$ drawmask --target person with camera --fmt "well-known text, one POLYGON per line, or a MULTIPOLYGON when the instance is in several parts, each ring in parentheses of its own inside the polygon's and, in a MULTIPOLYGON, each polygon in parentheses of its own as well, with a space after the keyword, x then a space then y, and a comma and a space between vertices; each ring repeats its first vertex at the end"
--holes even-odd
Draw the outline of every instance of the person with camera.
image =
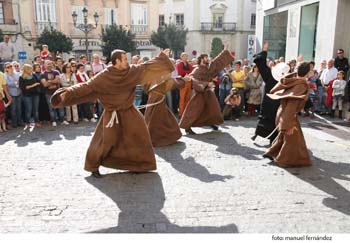
POLYGON ((219 100, 221 108, 222 109, 224 109, 225 105, 225 99, 230 93, 231 88, 232 90, 232 83, 231 74, 230 74, 233 70, 230 63, 219 73, 219 80, 221 81, 219 85, 219 100))

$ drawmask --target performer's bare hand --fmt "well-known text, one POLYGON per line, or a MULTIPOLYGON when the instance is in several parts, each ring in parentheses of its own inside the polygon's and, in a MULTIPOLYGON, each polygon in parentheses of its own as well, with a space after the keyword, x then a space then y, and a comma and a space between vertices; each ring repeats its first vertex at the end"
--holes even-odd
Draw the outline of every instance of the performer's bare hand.
POLYGON ((287 136, 288 135, 289 136, 293 134, 295 130, 296 131, 299 130, 295 127, 294 127, 290 129, 285 132, 287 136))
POLYGON ((61 102, 63 102, 65 100, 66 92, 62 93, 60 95, 61 102))
POLYGON ((169 57, 170 55, 171 50, 168 48, 166 49, 165 49, 161 52, 163 53, 169 57))
POLYGON ((224 50, 228 50, 229 48, 229 44, 230 43, 226 42, 225 41, 224 50))
POLYGON ((191 82, 191 76, 190 78, 188 74, 187 74, 182 78, 186 81, 184 82, 191 82))
POLYGON ((263 46, 262 50, 265 51, 267 51, 269 47, 269 43, 267 42, 266 41, 263 45, 263 46))

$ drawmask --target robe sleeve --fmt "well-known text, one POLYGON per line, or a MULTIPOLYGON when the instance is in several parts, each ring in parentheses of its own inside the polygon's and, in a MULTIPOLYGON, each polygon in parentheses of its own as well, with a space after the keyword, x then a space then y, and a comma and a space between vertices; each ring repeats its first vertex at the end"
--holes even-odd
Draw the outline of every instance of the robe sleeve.
POLYGON ((78 104, 85 103, 97 99, 99 88, 100 90, 98 83, 102 80, 103 82, 103 75, 102 74, 96 76, 87 82, 77 84, 69 87, 63 88, 58 89, 52 96, 51 99, 51 103, 53 106, 58 108, 78 104), (65 97, 64 101, 61 100, 60 95, 65 92, 65 97))
POLYGON ((141 84, 150 83, 157 83, 163 81, 165 76, 174 71, 175 67, 168 57, 168 56, 161 52, 158 56, 142 64, 140 64, 139 80, 141 84))
POLYGON ((209 73, 210 78, 212 78, 218 75, 220 71, 222 71, 227 65, 228 64, 234 60, 234 58, 230 53, 228 50, 223 50, 218 56, 214 58, 210 64, 208 73, 209 73))
POLYGON ((208 86, 209 82, 201 81, 198 80, 192 77, 192 79, 193 89, 197 92, 204 92, 208 86))
POLYGON ((297 109, 304 106, 305 101, 301 99, 287 99, 286 102, 286 104, 282 109, 280 117, 278 126, 280 131, 285 131, 290 129, 296 126, 296 119, 295 117, 297 112, 301 111, 297 109))

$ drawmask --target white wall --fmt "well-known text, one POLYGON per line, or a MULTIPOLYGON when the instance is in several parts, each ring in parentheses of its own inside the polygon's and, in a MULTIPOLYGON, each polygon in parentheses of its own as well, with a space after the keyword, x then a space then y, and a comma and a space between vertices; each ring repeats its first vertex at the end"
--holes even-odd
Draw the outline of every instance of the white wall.
POLYGON ((322 59, 327 59, 333 57, 334 48, 337 14, 338 0, 334 0, 330 1, 326 0, 310 0, 298 1, 298 2, 271 9, 271 4, 270 0, 263 1, 257 1, 257 23, 256 27, 257 45, 257 50, 258 52, 261 48, 263 37, 263 26, 264 16, 281 12, 288 11, 287 35, 286 44, 286 60, 294 59, 298 56, 300 24, 301 12, 301 7, 307 5, 319 2, 319 8, 318 23, 316 39, 316 46, 315 61, 317 65, 322 59), (296 35, 291 35, 292 26, 296 28, 296 35), (291 17, 293 14, 293 20, 291 17))

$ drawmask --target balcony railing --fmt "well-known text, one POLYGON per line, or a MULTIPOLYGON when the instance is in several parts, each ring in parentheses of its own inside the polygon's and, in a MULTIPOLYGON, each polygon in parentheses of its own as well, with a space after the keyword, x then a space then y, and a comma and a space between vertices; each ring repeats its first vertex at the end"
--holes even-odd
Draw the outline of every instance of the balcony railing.
POLYGON ((15 25, 17 24, 15 19, 11 18, 0 18, 0 25, 15 25))
POLYGON ((149 25, 131 25, 131 32, 132 32, 138 35, 147 34, 148 26, 149 25))
POLYGON ((231 23, 227 22, 223 23, 207 22, 202 22, 201 25, 201 31, 236 31, 237 23, 231 23))
POLYGON ((54 28, 52 29, 57 29, 57 23, 55 22, 36 22, 36 27, 37 33, 41 33, 45 28, 45 27, 49 29, 50 29, 50 25, 54 28))

